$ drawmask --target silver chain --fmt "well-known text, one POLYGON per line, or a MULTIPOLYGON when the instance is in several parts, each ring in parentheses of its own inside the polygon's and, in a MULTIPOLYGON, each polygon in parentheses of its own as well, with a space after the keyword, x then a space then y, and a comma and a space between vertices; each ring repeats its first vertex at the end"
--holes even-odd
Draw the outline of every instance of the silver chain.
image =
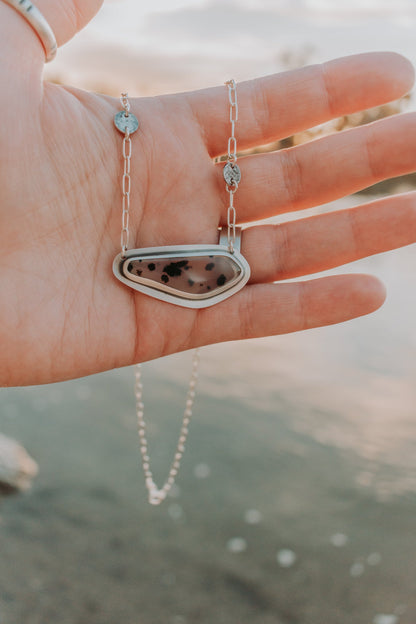
POLYGON ((231 127, 231 132, 228 141, 228 148, 227 161, 223 171, 226 184, 226 189, 229 195, 229 204, 227 212, 228 238, 228 246, 230 253, 234 253, 234 249, 236 234, 236 210, 234 204, 234 195, 238 189, 238 185, 241 179, 241 172, 237 164, 237 142, 235 134, 235 126, 239 115, 237 97, 236 82, 232 79, 225 83, 228 88, 229 102, 230 105, 229 116, 231 127))
MULTIPOLYGON (((129 245, 129 223, 130 203, 131 181, 130 173, 132 150, 132 145, 129 128, 126 125, 123 141, 123 150, 122 148, 124 166, 123 170, 122 185, 122 219, 121 242, 121 255, 124 258, 129 245)), ((123 93, 120 99, 126 118, 129 118, 130 106, 127 93, 123 93)))
MULTIPOLYGON (((192 417, 200 356, 200 349, 195 349, 193 357, 191 374, 187 393, 184 413, 177 445, 168 475, 162 487, 158 488, 155 483, 150 465, 150 460, 144 413, 142 374, 141 364, 135 365, 135 391, 138 431, 141 457, 149 503, 153 505, 158 505, 163 502, 174 484, 180 467, 188 434, 188 428, 192 417)), ((130 113, 130 104, 127 93, 122 93, 120 100, 124 110, 115 116, 115 126, 124 133, 123 146, 122 209, 121 255, 124 259, 129 246, 129 219, 130 211, 132 142, 130 136, 138 127, 137 117, 130 113)), ((231 135, 228 140, 228 153, 227 162, 224 168, 224 178, 226 182, 226 189, 229 194, 229 204, 227 216, 228 230, 228 243, 229 251, 233 254, 236 234, 236 211, 234 205, 234 196, 241 178, 241 173, 236 163, 237 159, 237 143, 235 135, 235 125, 238 119, 238 108, 236 86, 234 79, 225 83, 228 87, 229 92, 231 135)))
POLYGON ((168 476, 163 486, 159 489, 155 484, 152 471, 150 467, 150 461, 146 431, 146 424, 144 418, 143 387, 141 379, 141 364, 135 366, 135 391, 140 449, 149 503, 153 505, 158 505, 164 500, 174 484, 178 473, 183 455, 188 434, 188 428, 192 415, 193 407, 198 376, 198 370, 200 354, 200 349, 195 349, 192 362, 192 370, 186 400, 186 404, 180 432, 174 458, 169 471, 168 476))
MULTIPOLYGON (((178 473, 183 455, 188 434, 188 428, 192 415, 196 387, 197 383, 200 354, 200 349, 195 349, 192 364, 192 370, 187 393, 184 413, 176 450, 167 478, 163 486, 159 489, 155 483, 150 465, 150 460, 144 415, 142 375, 141 364, 135 365, 135 391, 138 429, 140 450, 149 503, 153 505, 158 505, 164 500, 174 484, 178 473)), ((131 181, 130 173, 131 169, 132 144, 130 135, 138 129, 138 120, 130 111, 130 105, 127 93, 123 93, 120 99, 123 108, 122 112, 117 114, 115 118, 115 125, 124 134, 122 151, 124 164, 122 182, 122 220, 121 243, 121 256, 125 257, 129 244, 129 224, 131 181)))

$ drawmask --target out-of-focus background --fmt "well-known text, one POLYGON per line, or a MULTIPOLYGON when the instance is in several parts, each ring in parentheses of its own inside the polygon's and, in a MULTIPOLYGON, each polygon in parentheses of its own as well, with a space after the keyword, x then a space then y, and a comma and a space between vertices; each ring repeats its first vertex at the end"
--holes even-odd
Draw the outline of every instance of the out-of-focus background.
MULTIPOLYGON (((387 283, 388 301, 378 313, 342 325, 291 335, 204 348, 195 414, 177 487, 162 508, 147 505, 137 444, 132 370, 126 369, 56 385, 19 389, 3 389, 0 393, 0 432, 21 442, 39 466, 39 474, 20 448, 0 440, 0 475, 10 488, 26 485, 18 471, 21 464, 34 476, 31 490, 0 499, 0 624, 15 624, 293 624, 413 624, 416 620, 416 301, 415 248, 410 247, 343 267, 337 271, 371 272, 387 283)), ((416 2, 373 0, 152 0, 109 0, 85 31, 59 51, 58 59, 47 68, 47 78, 116 95, 127 89, 131 95, 151 95, 218 84, 230 77, 241 80, 364 50, 397 50, 416 62, 416 2)), ((176 444, 191 361, 188 353, 146 364, 144 378, 152 457, 159 482, 164 477, 176 444)), ((415 176, 406 176, 309 212, 346 207, 381 195, 414 189, 415 176)), ((318 132, 335 131, 414 107, 412 95, 388 106, 339 120, 318 132)), ((315 136, 317 132, 290 138, 287 146, 315 136)))
POLYGON ((416 50, 412 35, 416 17, 416 5, 414 0, 261 0, 155 0, 151 3, 140 0, 107 0, 99 14, 76 39, 60 51, 59 58, 48 67, 48 76, 116 95, 128 88, 131 94, 144 95, 206 87, 220 83, 232 76, 238 81, 292 67, 361 51, 392 49, 414 58, 416 50))

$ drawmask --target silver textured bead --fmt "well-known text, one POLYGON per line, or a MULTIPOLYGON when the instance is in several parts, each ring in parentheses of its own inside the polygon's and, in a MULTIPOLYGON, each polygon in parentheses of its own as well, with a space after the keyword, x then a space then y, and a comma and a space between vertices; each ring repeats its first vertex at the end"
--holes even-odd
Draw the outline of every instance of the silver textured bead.
POLYGON ((241 171, 239 167, 236 163, 231 162, 227 162, 223 169, 223 176, 226 183, 229 187, 235 186, 239 184, 241 180, 241 171))

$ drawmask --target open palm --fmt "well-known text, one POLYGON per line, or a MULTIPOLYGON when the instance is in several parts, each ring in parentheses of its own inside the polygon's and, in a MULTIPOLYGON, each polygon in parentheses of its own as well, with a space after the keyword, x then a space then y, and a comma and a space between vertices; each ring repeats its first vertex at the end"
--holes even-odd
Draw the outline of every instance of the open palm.
MULTIPOLYGON (((214 342, 281 333, 340 322, 375 310, 384 301, 384 287, 373 277, 356 274, 285 283, 284 279, 311 274, 375 253, 412 243, 416 239, 415 193, 382 199, 356 208, 281 224, 250 227, 244 231, 241 248, 253 271, 250 284, 228 300, 205 310, 185 309, 147 297, 120 284, 112 274, 112 260, 119 251, 121 220, 121 136, 113 126, 113 116, 121 107, 114 98, 41 82, 43 59, 41 45, 19 15, 0 2, 0 23, 16 38, 26 38, 34 53, 23 75, 22 60, 6 37, 0 37, 2 53, 0 113, 10 121, 0 129, 0 238, 1 294, 0 329, 2 352, 0 383, 11 385, 41 383, 85 375, 214 342)), ((140 130, 132 137, 131 246, 136 247, 217 242, 217 227, 226 222, 227 197, 220 166, 212 159, 226 152, 229 129, 227 90, 224 86, 199 92, 132 100, 132 110, 140 121, 140 130)), ((415 116, 408 113, 272 154, 247 156, 239 161, 243 177, 236 199, 239 222, 248 222, 320 204, 346 195, 382 179, 413 171, 415 164, 415 116)), ((355 56, 239 84, 240 115, 237 132, 239 150, 264 144, 339 116, 390 101, 409 91, 414 73, 407 60, 393 53, 374 53, 355 56)), ((74 34, 100 5, 98 0, 81 1, 83 14, 74 1, 66 0, 77 20, 54 15, 53 3, 39 0, 38 4, 62 42, 74 34)))

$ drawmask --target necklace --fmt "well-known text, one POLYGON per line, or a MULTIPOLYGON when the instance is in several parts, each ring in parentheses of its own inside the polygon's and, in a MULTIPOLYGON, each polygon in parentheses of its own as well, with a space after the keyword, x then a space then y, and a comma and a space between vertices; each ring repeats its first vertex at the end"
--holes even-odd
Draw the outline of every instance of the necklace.
MULTIPOLYGON (((179 306, 198 309, 209 307, 226 299, 242 289, 250 277, 250 267, 240 251, 241 229, 236 226, 236 209, 234 205, 234 197, 241 179, 241 172, 237 164, 237 142, 235 134, 235 126, 238 119, 238 108, 236 84, 233 79, 225 83, 228 89, 231 131, 228 141, 227 159, 223 171, 226 190, 229 196, 226 228, 219 228, 219 240, 217 245, 183 245, 129 249, 129 219, 130 213, 132 136, 139 128, 139 122, 136 116, 132 113, 127 93, 123 93, 120 100, 123 110, 116 114, 114 120, 115 126, 123 135, 122 153, 123 157, 121 250, 113 261, 113 274, 125 285, 151 297, 179 306)), ((200 353, 198 348, 194 353, 185 409, 177 445, 168 475, 162 487, 158 488, 154 481, 150 461, 144 416, 143 389, 140 363, 135 368, 135 390, 140 450, 149 503, 157 506, 163 501, 174 484, 185 448, 194 403, 200 353)))

